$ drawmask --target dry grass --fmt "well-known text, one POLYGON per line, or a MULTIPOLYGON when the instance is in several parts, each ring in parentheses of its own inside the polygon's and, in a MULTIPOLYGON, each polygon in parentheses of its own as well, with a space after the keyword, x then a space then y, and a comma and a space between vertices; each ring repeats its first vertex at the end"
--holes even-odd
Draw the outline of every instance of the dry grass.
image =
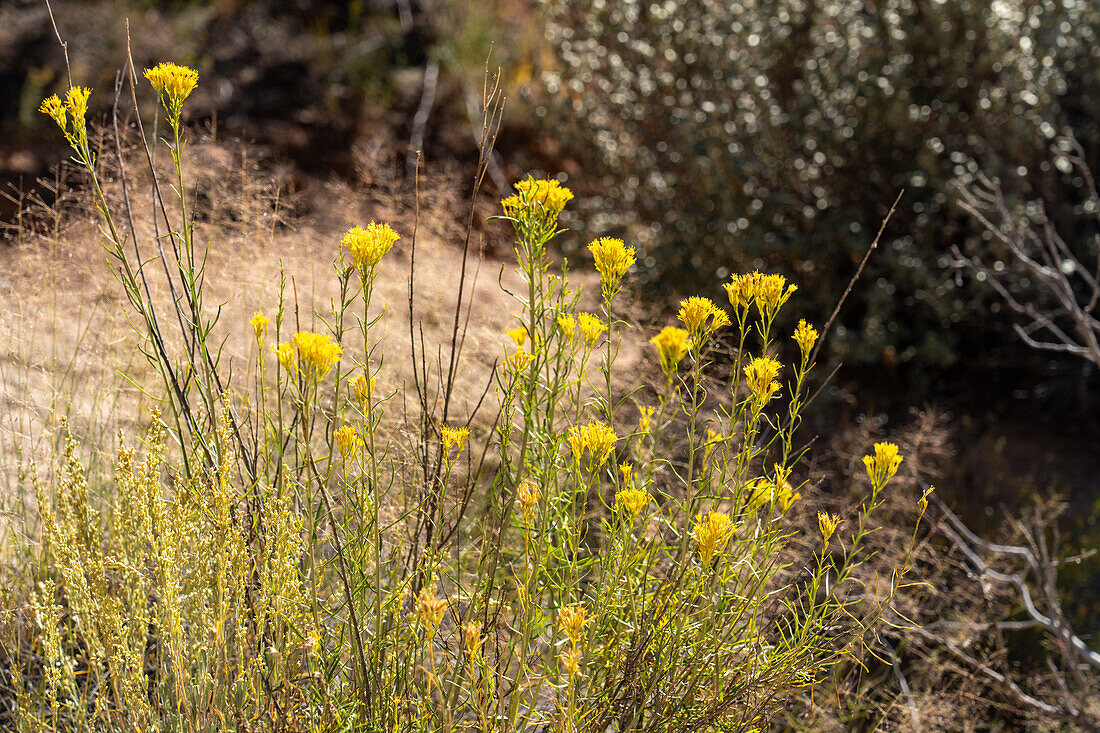
MULTIPOLYGON (((127 322, 125 296, 109 268, 88 198, 77 194, 68 204, 61 228, 55 233, 21 233, 21 244, 0 250, 0 467, 4 506, 20 514, 30 459, 48 466, 60 418, 69 419, 87 457, 106 456, 106 462, 90 460, 92 470, 108 471, 116 434, 143 422, 158 395, 154 373, 137 349, 141 339, 127 322)), ((260 168, 238 147, 203 141, 190 145, 188 178, 197 184, 191 195, 203 203, 203 219, 196 222, 196 240, 210 242, 205 291, 209 308, 222 306, 215 341, 224 344, 222 360, 241 399, 255 373, 255 354, 247 319, 258 309, 272 316, 277 303, 280 269, 286 274, 288 322, 283 329, 293 333, 296 309, 302 330, 322 330, 312 314, 329 312, 337 291, 333 265, 341 235, 350 226, 373 220, 390 222, 403 236, 379 275, 374 301, 385 309, 375 333, 386 348, 380 386, 387 391, 413 387, 409 343, 408 279, 415 210, 412 194, 355 190, 343 183, 316 181, 311 214, 297 217, 277 174, 260 168)), ((421 194, 416 246, 415 320, 430 363, 439 363, 448 349, 461 268, 464 202, 454 193, 465 183, 446 176, 440 185, 421 194)), ((470 299, 455 396, 459 414, 470 414, 501 355, 504 335, 522 306, 507 293, 525 289, 512 264, 484 254, 486 237, 507 237, 507 223, 486 220, 474 233, 467 262, 468 276, 477 280, 470 299)), ((641 363, 642 345, 636 335, 627 334, 618 363, 632 373, 641 363)), ((592 309, 599 290, 596 272, 577 271, 569 277, 589 295, 592 309)), ((135 208, 135 222, 146 248, 154 235, 149 205, 135 208)), ((160 264, 149 263, 147 270, 155 300, 169 303, 160 264)), ((146 190, 137 161, 127 171, 135 179, 132 190, 146 190)), ((495 210, 495 201, 479 201, 479 214, 495 210)), ((363 353, 361 343, 347 344, 356 353, 363 353)), ((390 419, 406 417, 391 411, 390 419)))

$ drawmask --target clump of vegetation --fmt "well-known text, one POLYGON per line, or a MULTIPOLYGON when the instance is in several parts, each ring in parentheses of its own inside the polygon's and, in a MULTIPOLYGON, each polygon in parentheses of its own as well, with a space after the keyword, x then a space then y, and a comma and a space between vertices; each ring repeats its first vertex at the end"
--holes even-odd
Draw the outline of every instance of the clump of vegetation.
MULTIPOLYGON (((768 267, 817 286, 804 302, 803 315, 823 321, 854 271, 882 215, 902 189, 906 194, 860 287, 842 313, 830 349, 847 362, 944 366, 985 353, 991 337, 984 309, 975 329, 965 329, 967 316, 984 297, 982 290, 944 276, 954 263, 949 247, 978 245, 983 230, 957 208, 957 183, 972 184, 978 171, 1049 192, 1047 200, 1061 202, 1061 191, 1037 142, 1075 128, 1089 150, 1096 144, 1097 40, 1100 12, 1089 0, 1019 4, 975 0, 854 2, 850 0, 705 3, 697 0, 638 1, 586 5, 546 0, 548 49, 555 55, 543 74, 550 100, 543 107, 556 141, 583 161, 586 180, 600 180, 586 203, 615 229, 638 237, 642 279, 672 293, 695 292, 733 268, 768 267)), ((1052 215, 1066 215, 1073 205, 1052 205, 1052 215)))
MULTIPOLYGON (((106 195, 84 117, 90 91, 75 87, 41 106, 63 131, 90 179, 99 207, 107 255, 124 289, 141 347, 159 376, 161 403, 139 451, 121 436, 112 491, 102 505, 90 495, 72 435, 65 434, 57 470, 34 484, 41 520, 21 648, 8 650, 18 730, 528 730, 755 730, 768 723, 789 697, 811 688, 860 648, 906 582, 907 550, 868 593, 854 574, 870 557, 868 539, 902 457, 893 443, 879 442, 865 458, 866 490, 857 502, 806 522, 797 431, 819 334, 803 320, 792 336, 799 357, 788 365, 772 357, 782 337, 776 321, 797 288, 779 274, 736 274, 725 285, 729 309, 701 296, 683 300, 678 320, 651 339, 652 376, 624 373, 616 358, 632 331, 616 302, 638 254, 621 240, 601 237, 589 245, 601 283, 597 309, 586 312, 566 270, 547 255, 572 192, 555 181, 526 178, 503 203, 500 219, 515 229, 514 255, 526 292, 515 293, 516 320, 481 403, 463 415, 454 400, 469 289, 463 269, 450 341, 434 358, 415 332, 410 296, 410 347, 417 367, 412 386, 395 384, 377 328, 382 308, 374 289, 400 234, 384 222, 350 229, 332 251, 339 294, 328 311, 306 314, 284 297, 249 321, 255 348, 254 382, 230 381, 216 334, 219 310, 203 301, 206 249, 195 239, 182 163, 187 143, 180 115, 198 77, 189 68, 164 63, 145 72, 166 117, 174 182, 160 181, 149 156, 159 228, 154 238, 133 225, 131 190, 118 211, 106 195), (158 302, 147 281, 157 275, 170 285, 170 302, 158 302)), ((489 103, 474 194, 485 171, 498 117, 489 103)))

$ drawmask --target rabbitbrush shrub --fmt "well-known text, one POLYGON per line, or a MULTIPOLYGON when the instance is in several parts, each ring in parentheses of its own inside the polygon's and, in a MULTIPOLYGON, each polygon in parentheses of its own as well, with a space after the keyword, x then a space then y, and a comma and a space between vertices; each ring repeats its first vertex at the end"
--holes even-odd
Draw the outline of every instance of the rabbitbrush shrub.
POLYGON ((161 406, 145 439, 121 438, 111 501, 102 508, 91 501, 72 435, 65 434, 58 467, 35 485, 42 527, 26 614, 29 638, 12 665, 19 730, 736 731, 763 727, 791 694, 808 689, 861 644, 904 581, 908 558, 872 592, 856 586, 851 571, 869 558, 863 544, 901 458, 893 444, 879 443, 865 459, 869 480, 864 500, 843 514, 820 514, 812 537, 796 531, 790 517, 805 509, 796 432, 818 333, 803 321, 793 335, 800 358, 787 365, 771 357, 780 335, 773 324, 797 288, 778 275, 739 274, 726 283, 728 309, 700 296, 683 301, 677 320, 653 337, 649 374, 624 373, 615 357, 633 330, 615 304, 636 252, 618 239, 601 238, 589 245, 602 286, 594 312, 579 312, 580 293, 547 252, 572 193, 555 181, 526 179, 503 202, 502 225, 514 227, 516 264, 527 291, 514 294, 517 314, 486 398, 493 416, 457 414, 453 394, 467 284, 464 269, 451 339, 434 368, 421 349, 414 383, 387 390, 386 345, 376 334, 382 306, 374 296, 391 248, 403 237, 386 223, 352 228, 332 249, 340 298, 307 320, 324 324, 318 333, 296 329, 298 304, 280 301, 232 330, 254 340, 255 382, 229 382, 214 335, 219 313, 202 299, 206 248, 196 243, 181 162, 186 152, 182 110, 198 76, 186 67, 164 63, 145 72, 162 106, 174 181, 153 179, 156 214, 171 225, 152 243, 132 226, 132 191, 114 206, 103 192, 99 160, 85 127, 88 90, 74 87, 41 107, 63 130, 96 195, 108 257, 124 288, 140 344, 160 378, 161 406), (159 303, 146 284, 154 276, 171 283, 172 301, 159 303))

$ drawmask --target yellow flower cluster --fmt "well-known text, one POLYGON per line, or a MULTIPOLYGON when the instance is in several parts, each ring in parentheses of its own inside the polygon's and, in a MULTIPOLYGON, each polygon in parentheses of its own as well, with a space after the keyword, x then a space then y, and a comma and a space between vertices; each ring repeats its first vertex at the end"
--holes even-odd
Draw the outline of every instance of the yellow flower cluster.
POLYGON ((744 371, 748 386, 755 400, 762 404, 771 399, 781 387, 776 379, 782 366, 780 362, 770 357, 756 357, 746 366, 744 371))
POLYGON ((617 294, 623 277, 629 268, 636 263, 636 256, 634 248, 626 246, 621 239, 605 237, 594 240, 588 246, 593 256, 596 268, 600 275, 601 281, 601 289, 604 300, 608 302, 617 294))
POLYGON ((578 322, 581 333, 588 345, 593 346, 606 329, 606 326, 602 320, 594 314, 588 313, 580 313, 577 317, 578 322))
POLYGON ((894 476, 903 459, 899 454, 897 444, 883 442, 874 444, 874 455, 863 456, 863 462, 873 484, 880 487, 886 483, 890 478, 894 476))
POLYGON ((482 628, 480 622, 472 621, 463 625, 463 633, 464 641, 468 657, 472 660, 477 661, 481 659, 481 650, 483 639, 481 633, 482 628))
POLYGON ((536 507, 537 507, 541 497, 537 485, 529 478, 525 478, 516 486, 516 497, 526 517, 531 518, 536 507))
POLYGON ((198 80, 198 75, 195 70, 169 62, 163 62, 152 68, 144 70, 144 75, 158 94, 165 109, 169 114, 169 119, 174 122, 178 122, 182 109, 183 103, 196 87, 198 80))
POLYGON ((510 368, 517 373, 521 373, 527 369, 534 357, 533 355, 522 348, 519 348, 507 358, 507 363, 510 368))
POLYGON ((256 311, 249 322, 254 332, 255 338, 258 344, 262 344, 266 338, 270 321, 262 312, 256 311))
POLYGON ((566 670, 570 676, 574 678, 580 675, 581 650, 576 647, 571 647, 563 650, 560 654, 560 658, 562 665, 566 670))
POLYGON ((563 334, 567 340, 572 340, 577 324, 577 319, 571 314, 564 314, 557 317, 557 323, 563 334))
POLYGON ((820 511, 817 515, 819 527, 821 533, 825 544, 827 545, 841 522, 839 515, 835 514, 828 514, 820 511))
POLYGON ((416 607, 418 615, 424 627, 428 632, 430 637, 438 628, 447 605, 446 601, 436 597, 435 589, 426 587, 421 589, 418 595, 416 607))
POLYGON ((641 407, 639 411, 639 420, 638 431, 643 434, 649 434, 652 430, 652 418, 654 414, 654 408, 650 407, 641 407))
POLYGON ((352 381, 352 386, 357 400, 364 411, 369 404, 370 399, 374 392, 376 384, 377 377, 373 376, 368 379, 365 374, 361 373, 352 381))
POLYGON ((501 202, 505 215, 511 218, 518 219, 528 215, 545 224, 554 222, 564 209, 565 205, 573 198, 572 192, 555 180, 539 180, 530 177, 516 184, 516 194, 506 198, 501 202))
POLYGON ((807 360, 812 349, 818 338, 818 333, 814 327, 807 323, 804 319, 800 319, 793 336, 794 340, 798 345, 802 354, 803 362, 807 360))
POLYGON ((657 348, 662 370, 670 380, 676 372, 679 364, 687 353, 689 346, 689 331, 671 326, 665 328, 656 336, 649 341, 657 348))
POLYGON ((71 144, 78 148, 80 142, 86 138, 86 117, 91 89, 83 87, 72 87, 67 91, 64 102, 56 94, 44 99, 39 108, 40 112, 52 118, 62 131, 71 144), (72 122, 72 131, 68 130, 70 118, 72 122))
POLYGON ((365 229, 355 225, 345 233, 341 241, 341 246, 348 249, 352 257, 353 265, 366 277, 401 236, 388 224, 371 221, 365 229))
POLYGON ((289 372, 294 373, 297 367, 307 380, 320 380, 326 376, 342 355, 342 348, 333 342, 329 335, 306 332, 298 332, 291 341, 279 344, 273 348, 282 366, 289 372), (298 358, 295 362, 295 352, 298 358))
POLYGON ((724 286, 731 305, 740 312, 754 302, 762 316, 770 320, 778 310, 797 290, 797 286, 792 284, 788 285, 785 277, 781 275, 767 275, 758 272, 735 275, 724 286))
POLYGON ((727 314, 707 297, 693 296, 682 301, 678 316, 683 323, 690 336, 691 343, 697 350, 701 348, 713 333, 719 328, 729 326, 731 322, 727 314))
POLYGON ((522 347, 526 342, 528 333, 525 326, 520 325, 508 331, 506 335, 518 346, 522 347))
POLYGON ((696 541, 702 564, 709 565, 717 552, 721 551, 731 535, 733 530, 733 523, 729 516, 721 512, 711 512, 706 515, 700 514, 697 518, 696 524, 693 530, 693 536, 696 541))
POLYGON ((469 437, 470 433, 468 427, 452 428, 444 426, 441 430, 441 437, 445 455, 450 456, 453 450, 454 454, 461 453, 469 437))
POLYGON ((649 503, 651 499, 650 495, 644 490, 635 488, 628 488, 615 493, 615 506, 621 508, 630 516, 632 520, 637 518, 642 511, 649 503))
POLYGON ((618 438, 612 429, 606 424, 596 421, 583 426, 570 426, 568 432, 568 439, 575 461, 579 464, 583 454, 588 453, 591 466, 600 466, 608 460, 618 438))
POLYGON ((585 608, 579 605, 575 605, 561 608, 558 613, 558 622, 574 647, 579 644, 583 635, 585 627, 594 620, 589 617, 585 608))
POLYGON ((346 425, 335 431, 335 441, 339 452, 342 457, 346 459, 349 455, 358 451, 364 444, 363 440, 359 437, 359 433, 357 429, 350 425, 346 425))

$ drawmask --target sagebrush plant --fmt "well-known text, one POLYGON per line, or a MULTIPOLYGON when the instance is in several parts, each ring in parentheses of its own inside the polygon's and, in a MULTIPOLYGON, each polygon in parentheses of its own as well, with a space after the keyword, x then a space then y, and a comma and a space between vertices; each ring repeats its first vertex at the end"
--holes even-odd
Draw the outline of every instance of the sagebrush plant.
POLYGON ((873 592, 855 588, 851 571, 868 558, 863 542, 901 459, 894 445, 881 443, 865 458, 870 486, 864 501, 843 514, 819 514, 820 536, 802 553, 791 514, 804 510, 796 433, 818 332, 802 321, 794 335, 801 358, 791 365, 775 360, 776 316, 797 289, 780 275, 735 275, 726 286, 729 310, 702 296, 683 301, 678 322, 652 338, 653 383, 617 368, 616 358, 632 327, 615 304, 636 253, 620 239, 600 238, 589 246, 601 282, 597 312, 578 312, 582 296, 548 252, 572 193, 556 181, 527 178, 503 202, 501 220, 514 228, 516 265, 525 285, 495 379, 495 418, 450 412, 462 291, 448 369, 416 371, 416 416, 398 419, 402 387, 388 377, 374 287, 400 234, 385 222, 353 228, 332 245, 339 296, 328 312, 308 314, 320 331, 300 330, 299 304, 280 301, 238 328, 255 342, 255 382, 231 385, 219 365, 214 312, 202 301, 204 250, 192 236, 181 163, 186 144, 181 110, 198 77, 188 68, 164 63, 147 73, 168 121, 175 186, 151 192, 164 224, 154 253, 142 255, 133 222, 123 226, 103 194, 81 111, 89 93, 79 88, 42 105, 66 133, 96 192, 108 253, 124 287, 148 356, 162 378, 162 400, 140 454, 120 436, 114 494, 106 508, 92 503, 68 433, 53 480, 34 482, 44 527, 28 612, 32 643, 12 668, 21 730, 336 730, 411 731, 754 730, 766 724, 788 695, 811 687, 861 644, 904 582, 908 555, 873 592), (168 319, 144 283, 154 266, 174 285, 168 319), (179 326, 178 338, 165 338, 165 319, 179 326), (435 377, 442 403, 425 398, 435 377))

